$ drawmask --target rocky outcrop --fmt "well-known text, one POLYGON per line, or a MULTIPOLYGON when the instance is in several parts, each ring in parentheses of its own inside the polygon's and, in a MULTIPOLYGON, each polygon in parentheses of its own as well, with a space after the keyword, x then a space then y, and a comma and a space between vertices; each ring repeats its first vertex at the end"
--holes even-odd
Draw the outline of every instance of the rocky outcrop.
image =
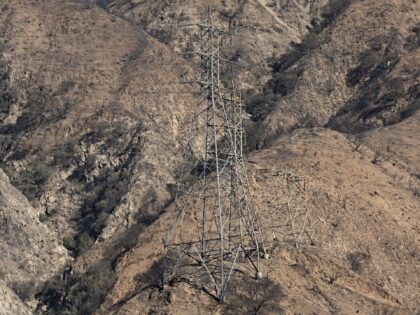
POLYGON ((0 171, 0 220, 1 224, 0 235, 0 266, 4 274, 4 278, 7 283, 35 280, 37 282, 44 281, 61 268, 65 263, 67 259, 67 252, 63 246, 58 242, 58 237, 53 231, 49 230, 48 226, 40 221, 41 214, 32 207, 24 195, 10 184, 9 179, 1 169, 0 171))
POLYGON ((7 284, 26 299, 30 300, 36 291, 35 288, 60 270, 69 261, 66 250, 60 243, 58 235, 51 231, 46 224, 40 222, 40 213, 33 208, 23 194, 11 185, 8 178, 2 170, 0 170, 0 259, 0 273, 4 281, 3 285, 7 284))
POLYGON ((11 289, 6 286, 4 282, 0 280, 0 313, 6 315, 28 315, 32 314, 30 308, 25 305, 21 300, 11 289))

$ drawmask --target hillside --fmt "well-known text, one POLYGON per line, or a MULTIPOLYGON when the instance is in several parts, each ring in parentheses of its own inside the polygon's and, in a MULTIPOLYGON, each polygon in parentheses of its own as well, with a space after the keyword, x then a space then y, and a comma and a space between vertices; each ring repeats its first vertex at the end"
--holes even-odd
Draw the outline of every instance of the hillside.
MULTIPOLYGON (((322 7, 327 1, 314 2, 305 0, 283 1, 269 1, 261 0, 255 1, 242 0, 238 1, 215 1, 211 2, 220 16, 221 26, 232 32, 233 36, 226 44, 228 46, 225 50, 229 58, 239 64, 235 69, 237 78, 242 88, 259 89, 270 77, 270 65, 271 59, 283 53, 289 46, 290 42, 300 42, 302 37, 307 33, 312 20, 319 18, 322 7)), ((120 15, 145 29, 152 36, 171 47, 176 52, 188 58, 194 57, 190 53, 198 50, 198 28, 193 25, 199 22, 201 13, 208 7, 210 1, 147 1, 125 0, 109 0, 103 5, 109 12, 120 15)))
POLYGON ((274 65, 273 79, 266 88, 274 95, 274 104, 262 116, 262 133, 267 141, 283 131, 302 126, 325 126, 344 132, 359 132, 370 128, 393 124, 411 116, 418 110, 418 91, 419 77, 418 68, 412 65, 419 65, 418 44, 419 3, 407 1, 368 2, 362 1, 342 1, 348 5, 338 11, 339 15, 332 25, 325 25, 314 31, 297 47, 281 57, 274 65))
MULTIPOLYGON (((175 188, 198 95, 198 85, 181 83, 199 78, 199 67, 191 52, 198 49, 197 21, 209 1, 65 0, 12 0, 0 6, 0 168, 0 253, 0 314, 248 314, 280 314, 415 314, 419 312, 420 262, 420 149, 419 3, 411 0, 361 1, 254 0, 211 1, 222 26, 235 34, 225 48, 226 58, 236 62, 235 75, 251 119, 246 122, 249 177, 252 198, 267 236, 271 258, 263 263, 264 280, 256 282, 245 277, 234 278, 226 304, 220 305, 203 290, 181 281, 163 291, 156 285, 165 232, 173 219, 175 188), (297 249, 292 240, 279 237, 284 232, 270 225, 286 218, 272 217, 275 206, 288 192, 278 176, 291 171, 302 180, 293 201, 310 215, 311 236, 303 237, 297 249)), ((188 238, 197 226, 194 208, 187 208, 173 239, 188 238)), ((199 137, 193 145, 203 145, 199 137)))
MULTIPOLYGON (((259 211, 269 211, 264 205, 273 199, 276 190, 283 189, 275 181, 276 171, 280 169, 297 169, 306 182, 305 198, 300 205, 311 210, 316 233, 314 245, 305 244, 300 251, 280 245, 274 247, 271 258, 264 270, 281 288, 282 296, 279 305, 287 314, 315 312, 321 314, 338 313, 348 314, 358 311, 363 314, 394 312, 398 314, 414 313, 418 298, 419 278, 411 276, 418 273, 418 196, 394 182, 393 177, 384 173, 381 168, 371 162, 374 152, 364 147, 361 153, 354 151, 346 138, 338 133, 322 129, 298 131, 290 136, 282 137, 269 149, 251 155, 252 169, 252 185, 257 204, 261 206, 259 211)), ((146 272, 160 256, 161 236, 170 217, 168 213, 146 230, 138 240, 137 245, 119 260, 117 268, 117 282, 98 314, 123 314, 139 309, 143 313, 160 310, 165 297, 147 289, 144 281, 152 281, 153 275, 146 272)), ((194 301, 198 299, 210 304, 200 312, 207 313, 221 311, 203 292, 191 290, 188 286, 180 284, 171 289, 176 301, 166 304, 164 310, 178 314, 195 313, 198 306, 194 301)), ((180 224, 180 235, 185 235, 184 226, 195 226, 193 214, 180 224)), ((224 307, 237 307, 234 299, 224 307)), ((246 294, 242 299, 252 299, 246 294)))
MULTIPOLYGON (((33 4, 16 1, 8 4, 2 11, 7 19, 2 55, 6 100, 3 104, 2 133, 3 149, 2 153, 3 167, 10 176, 13 184, 24 192, 37 208, 42 208, 49 217, 47 224, 62 235, 81 228, 80 223, 90 225, 102 214, 95 233, 100 234, 107 218, 106 213, 120 204, 120 198, 141 182, 141 189, 135 188, 135 197, 131 198, 115 213, 115 227, 126 227, 135 221, 129 214, 129 208, 137 208, 136 202, 146 198, 163 198, 158 203, 169 198, 168 191, 155 191, 156 181, 162 181, 163 187, 170 182, 171 170, 177 158, 177 147, 171 144, 183 141, 169 140, 184 136, 180 122, 188 112, 186 105, 193 101, 193 94, 178 83, 183 78, 187 78, 192 69, 173 58, 171 52, 140 30, 94 6, 85 6, 73 2, 33 4), (27 21, 28 26, 22 29, 20 21, 27 21), (163 69, 159 72, 155 71, 156 66, 163 69), (147 177, 148 185, 141 177, 147 177), (157 154, 158 149, 167 148, 157 154)), ((107 225, 108 232, 104 236, 113 234, 115 229, 107 225)))
MULTIPOLYGON (((103 241, 116 238, 132 226, 139 230, 159 213, 160 209, 171 197, 171 192, 167 187, 171 182, 184 135, 181 125, 189 111, 188 105, 194 101, 194 94, 178 83, 195 71, 172 54, 168 48, 160 44, 141 30, 93 5, 69 1, 36 3, 24 1, 12 1, 1 8, 2 28, 1 60, 2 64, 2 116, 1 121, 2 167, 9 176, 12 184, 26 195, 34 207, 34 214, 25 218, 37 234, 47 236, 47 230, 53 231, 57 241, 68 249, 68 255, 75 257, 88 250, 96 240, 103 241), (155 72, 157 66, 163 71, 155 72)), ((64 264, 52 259, 59 271, 65 269, 64 264)), ((32 274, 37 286, 45 279, 32 274)), ((12 250, 6 242, 6 252, 12 250)))

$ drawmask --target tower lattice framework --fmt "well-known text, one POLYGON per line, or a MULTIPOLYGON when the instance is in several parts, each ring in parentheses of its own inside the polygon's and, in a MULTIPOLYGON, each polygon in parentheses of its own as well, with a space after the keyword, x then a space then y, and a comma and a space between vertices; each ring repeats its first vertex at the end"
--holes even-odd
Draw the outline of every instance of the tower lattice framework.
POLYGON ((175 211, 179 221, 185 209, 189 208, 198 223, 192 236, 175 243, 169 233, 165 241, 165 283, 181 278, 207 291, 223 303, 229 282, 236 271, 253 272, 253 276, 261 277, 260 264, 260 256, 265 252, 262 232, 258 223, 257 216, 251 202, 246 167, 246 161, 243 150, 244 142, 244 129, 243 125, 244 111, 241 96, 233 83, 222 78, 221 68, 231 63, 222 55, 223 43, 230 34, 216 27, 212 10, 210 7, 202 17, 200 24, 200 50, 198 54, 201 61, 202 75, 197 82, 201 86, 199 99, 197 103, 196 119, 200 121, 197 136, 201 139, 202 148, 189 157, 183 172, 184 178, 196 174, 198 178, 191 185, 180 179, 175 211))

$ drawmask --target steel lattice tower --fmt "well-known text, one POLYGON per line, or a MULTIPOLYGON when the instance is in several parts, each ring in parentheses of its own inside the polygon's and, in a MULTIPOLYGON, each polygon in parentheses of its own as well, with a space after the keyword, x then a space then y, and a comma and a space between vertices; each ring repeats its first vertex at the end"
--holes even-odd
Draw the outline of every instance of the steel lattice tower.
POLYGON ((222 57, 222 43, 229 34, 225 31, 215 27, 211 6, 203 16, 200 23, 200 50, 198 54, 201 60, 202 76, 197 82, 201 85, 201 93, 196 112, 201 113, 199 135, 203 143, 202 149, 193 163, 186 163, 185 174, 198 173, 198 179, 186 190, 180 180, 180 192, 178 198, 181 202, 176 199, 178 217, 187 208, 192 208, 197 220, 197 232, 193 239, 181 242, 174 242, 169 236, 165 241, 165 268, 164 283, 168 283, 177 277, 181 277, 203 288, 217 298, 219 302, 223 302, 228 284, 236 270, 246 271, 253 270, 255 277, 259 278, 263 275, 260 270, 260 256, 265 253, 262 234, 250 198, 245 160, 243 152, 244 134, 243 122, 244 112, 240 94, 233 83, 223 83, 221 72, 222 64, 229 64, 228 60, 222 57))

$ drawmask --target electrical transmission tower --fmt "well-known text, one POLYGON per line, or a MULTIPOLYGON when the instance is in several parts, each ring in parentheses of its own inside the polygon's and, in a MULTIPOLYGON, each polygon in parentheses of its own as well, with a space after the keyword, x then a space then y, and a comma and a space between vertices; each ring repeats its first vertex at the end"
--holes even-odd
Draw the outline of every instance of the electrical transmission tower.
MULTIPOLYGON (((222 68, 231 63, 222 54, 223 43, 230 34, 216 27, 211 6, 202 17, 200 24, 200 50, 198 54, 201 60, 202 76, 197 82, 201 87, 201 94, 197 103, 196 118, 197 134, 193 135, 191 140, 201 142, 201 149, 189 156, 184 163, 184 178, 196 174, 199 178, 191 185, 180 179, 175 205, 175 225, 179 224, 186 209, 191 212, 196 222, 193 233, 183 233, 186 235, 182 241, 174 240, 170 231, 165 242, 165 265, 164 280, 165 284, 180 278, 212 294, 219 302, 223 302, 229 282, 236 271, 251 272, 257 279, 263 277, 260 268, 260 256, 269 257, 265 252, 262 233, 250 197, 245 158, 243 153, 244 137, 243 120, 245 116, 240 94, 235 87, 234 83, 222 78, 222 68)), ((177 228, 173 226, 170 230, 177 228)))
POLYGON ((267 201, 268 207, 263 223, 267 232, 272 235, 270 242, 291 245, 298 248, 302 245, 313 245, 316 239, 315 228, 316 222, 311 213, 311 209, 303 205, 311 203, 307 201, 305 203, 305 179, 299 175, 296 171, 287 169, 279 170, 265 169, 267 170, 260 170, 260 176, 270 177, 271 187, 274 197, 267 201))

